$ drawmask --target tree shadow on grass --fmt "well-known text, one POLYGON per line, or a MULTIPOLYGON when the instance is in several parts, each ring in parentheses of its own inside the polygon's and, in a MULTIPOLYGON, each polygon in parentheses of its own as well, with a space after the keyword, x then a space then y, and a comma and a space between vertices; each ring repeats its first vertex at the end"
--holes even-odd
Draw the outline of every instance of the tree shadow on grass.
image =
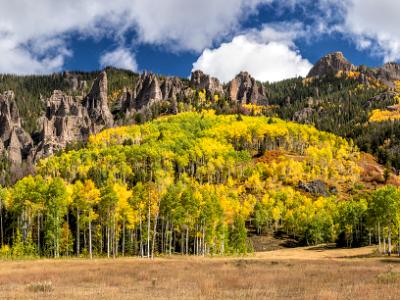
POLYGON ((387 257, 384 258, 379 260, 379 262, 383 263, 387 263, 400 264, 400 257, 396 254, 395 256, 387 257))

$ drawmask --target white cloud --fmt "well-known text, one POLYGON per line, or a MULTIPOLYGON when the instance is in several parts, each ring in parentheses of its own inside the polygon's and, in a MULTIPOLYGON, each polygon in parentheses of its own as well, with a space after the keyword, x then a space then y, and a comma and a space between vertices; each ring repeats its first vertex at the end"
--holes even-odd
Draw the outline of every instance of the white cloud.
POLYGON ((206 0, 198 1, 176 0, 151 1, 145 0, 82 0, 78 1, 64 0, 40 0, 36 1, 28 0, 0 0, 0 72, 27 73, 45 73, 59 70, 62 66, 65 58, 72 54, 68 49, 68 39, 72 33, 84 38, 89 37, 101 38, 106 36, 117 41, 121 47, 126 45, 125 33, 129 31, 137 32, 139 42, 160 45, 176 50, 185 50, 200 51, 222 38, 234 33, 240 29, 240 22, 245 20, 250 14, 255 13, 258 5, 262 3, 268 3, 274 0, 206 0), (7 57, 7 61, 2 58, 7 57))
POLYGON ((100 63, 102 67, 111 66, 113 66, 119 68, 127 69, 133 71, 137 71, 138 69, 137 63, 134 54, 129 51, 128 49, 122 48, 117 48, 116 50, 103 54, 100 59, 100 63))
POLYGON ((400 6, 400 2, 391 0, 315 0, 290 0, 297 9, 311 4, 315 10, 309 17, 313 20, 313 30, 310 32, 312 37, 318 37, 324 34, 337 33, 341 33, 346 38, 354 42, 358 49, 367 51, 372 54, 383 58, 384 62, 391 61, 396 61, 400 60, 400 20, 399 16, 400 6))
POLYGON ((375 54, 383 57, 385 61, 392 61, 400 59, 400 21, 399 17, 400 5, 400 1, 386 0, 349 0, 344 2, 346 3, 345 19, 342 25, 342 31, 350 35, 356 42, 359 48, 371 50, 375 54))
POLYGON ((58 48, 56 52, 43 57, 35 56, 29 51, 23 47, 15 43, 11 40, 0 40, 0 71, 3 73, 23 74, 40 73, 50 73, 61 68, 63 66, 65 57, 69 56, 70 52, 63 47, 58 48))
POLYGON ((166 44, 177 49, 186 49, 200 51, 207 47, 212 46, 212 42, 237 30, 240 22, 244 20, 252 13, 254 13, 257 6, 262 3, 269 3, 274 0, 204 0, 198 1, 176 0, 152 1, 144 0, 142 1, 133 1, 131 15, 137 24, 140 40, 147 43, 166 44))
POLYGON ((253 31, 247 34, 236 36, 231 42, 221 44, 217 49, 205 49, 193 66, 193 70, 199 69, 226 82, 230 80, 241 71, 247 71, 256 79, 262 81, 277 81, 288 78, 299 76, 304 76, 308 73, 312 66, 309 61, 303 58, 294 48, 293 39, 303 34, 298 25, 292 26, 297 31, 284 31, 283 29, 288 29, 288 24, 282 24, 282 30, 277 30, 278 26, 266 27, 259 32, 253 31))

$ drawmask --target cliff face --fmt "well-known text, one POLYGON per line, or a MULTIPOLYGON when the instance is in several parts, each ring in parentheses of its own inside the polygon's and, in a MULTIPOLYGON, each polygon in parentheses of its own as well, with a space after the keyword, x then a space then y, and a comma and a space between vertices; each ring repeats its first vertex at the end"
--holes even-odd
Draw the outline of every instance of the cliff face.
POLYGON ((176 77, 166 77, 162 78, 152 73, 144 72, 139 78, 133 89, 125 88, 115 107, 114 111, 127 117, 131 116, 136 112, 141 110, 163 100, 175 100, 180 99, 184 96, 183 92, 185 88, 184 85, 180 79, 176 77))
POLYGON ((95 133, 100 131, 101 129, 106 128, 113 126, 113 117, 109 109, 108 104, 108 88, 107 75, 105 71, 103 71, 94 82, 90 92, 85 98, 83 102, 83 106, 85 107, 90 119, 92 128, 91 127, 91 132, 95 133))
POLYGON ((394 87, 394 86, 393 82, 399 80, 400 80, 400 65, 396 63, 386 63, 381 67, 374 70, 373 70, 375 74, 374 75, 376 78, 389 86, 394 87))
POLYGON ((0 180, 4 182, 6 176, 12 175, 11 177, 17 178, 25 174, 29 168, 29 163, 22 166, 23 161, 29 161, 29 157, 33 146, 33 142, 31 137, 22 127, 18 109, 15 101, 15 97, 13 91, 7 91, 0 95, 0 153, 3 158, 9 161, 10 165, 9 174, 0 174, 0 180))
POLYGON ((191 87, 195 89, 200 90, 200 89, 205 90, 208 98, 211 98, 214 94, 223 95, 225 93, 222 85, 217 78, 212 77, 206 74, 199 70, 195 70, 197 71, 192 72, 190 83, 191 87))
POLYGON ((339 71, 349 71, 355 69, 355 68, 344 56, 342 52, 335 52, 327 55, 321 58, 313 67, 309 72, 308 77, 323 76, 329 74, 335 74, 339 71))
POLYGON ((113 126, 113 116, 109 109, 107 97, 107 75, 103 71, 94 82, 90 92, 83 100, 82 97, 74 97, 67 95, 61 91, 55 90, 50 98, 46 102, 46 113, 40 122, 42 130, 40 142, 33 152, 33 160, 36 161, 41 158, 53 154, 54 152, 63 148, 68 144, 74 142, 87 140, 89 135, 97 133, 103 129, 108 128, 113 126))
POLYGON ((228 84, 227 91, 228 96, 231 100, 238 101, 243 104, 250 104, 248 103, 256 104, 265 97, 265 91, 263 85, 257 83, 255 79, 247 72, 241 72, 228 84))

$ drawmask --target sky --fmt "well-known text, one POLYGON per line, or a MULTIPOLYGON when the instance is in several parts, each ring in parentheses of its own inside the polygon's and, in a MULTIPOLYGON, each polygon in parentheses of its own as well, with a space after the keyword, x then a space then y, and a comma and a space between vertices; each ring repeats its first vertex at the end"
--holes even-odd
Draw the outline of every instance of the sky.
POLYGON ((92 71, 112 66, 139 72, 146 70, 165 75, 189 77, 192 70, 199 69, 226 82, 230 80, 241 71, 247 71, 258 80, 272 82, 299 76, 305 76, 316 61, 329 52, 340 51, 355 65, 377 66, 389 61, 400 61, 400 19, 397 15, 400 10, 400 1, 386 0, 174 0, 34 0, 0 0, 0 73, 27 74, 46 74, 68 70, 92 71))

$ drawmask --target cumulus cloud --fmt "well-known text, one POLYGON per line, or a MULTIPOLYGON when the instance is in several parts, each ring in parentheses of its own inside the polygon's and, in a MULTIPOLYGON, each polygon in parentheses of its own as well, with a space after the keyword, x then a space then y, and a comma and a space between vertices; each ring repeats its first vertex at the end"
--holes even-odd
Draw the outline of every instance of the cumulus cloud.
POLYGON ((61 68, 63 66, 65 58, 71 55, 70 51, 61 45, 50 54, 41 56, 44 50, 39 48, 35 55, 25 47, 16 43, 12 40, 8 39, 2 40, 0 39, 0 72, 5 73, 21 74, 42 73, 50 73, 61 68))
POLYGON ((176 0, 151 1, 145 0, 82 0, 78 1, 62 0, 41 0, 37 1, 25 0, 0 0, 0 58, 0 72, 27 73, 44 73, 59 70, 62 66, 65 58, 73 54, 68 48, 70 34, 76 34, 83 38, 101 38, 106 36, 114 39, 122 46, 131 41, 125 41, 125 33, 133 31, 137 33, 137 42, 161 45, 176 50, 200 51, 205 47, 212 46, 214 42, 235 32, 240 28, 240 22, 256 11, 257 6, 263 3, 268 3, 274 0, 206 0, 198 1, 176 0))
POLYGON ((263 3, 269 3, 274 0, 206 0, 198 1, 176 0, 152 1, 142 0, 144 1, 134 1, 133 8, 131 14, 137 25, 140 39, 144 43, 166 44, 173 48, 200 51, 207 47, 211 46, 214 41, 231 33, 238 29, 239 22, 245 20, 250 14, 254 13, 257 6, 263 3))
POLYGON ((231 42, 221 44, 217 49, 205 49, 199 58, 193 65, 193 70, 199 69, 226 82, 230 80, 241 71, 247 71, 258 80, 263 81, 277 81, 288 78, 299 76, 305 76, 312 66, 308 60, 304 59, 294 47, 293 39, 303 34, 299 26, 295 24, 290 28, 299 30, 295 31, 283 31, 289 24, 282 24, 281 30, 277 30, 277 26, 266 27, 262 30, 258 32, 253 31, 247 34, 236 36, 231 42))
POLYGON ((102 55, 100 59, 100 63, 102 67, 111 66, 113 66, 119 68, 127 69, 133 71, 137 71, 138 69, 137 63, 134 54, 129 51, 128 49, 122 48, 118 48, 110 52, 108 52, 102 55))
POLYGON ((314 12, 309 16, 313 23, 312 28, 311 37, 318 37, 325 34, 336 33, 340 33, 346 38, 354 42, 358 49, 367 51, 376 56, 382 57, 385 62, 390 61, 396 61, 400 60, 400 20, 398 16, 400 9, 400 2, 391 0, 315 0, 290 0, 295 9, 312 5, 314 12))
POLYGON ((372 0, 347 0, 346 4, 345 19, 342 25, 343 29, 342 31, 350 35, 356 42, 360 49, 367 49, 372 50, 374 54, 378 55, 383 57, 385 61, 394 61, 400 59, 400 20, 398 16, 400 9, 400 2, 389 0, 382 0, 378 1, 372 0))

